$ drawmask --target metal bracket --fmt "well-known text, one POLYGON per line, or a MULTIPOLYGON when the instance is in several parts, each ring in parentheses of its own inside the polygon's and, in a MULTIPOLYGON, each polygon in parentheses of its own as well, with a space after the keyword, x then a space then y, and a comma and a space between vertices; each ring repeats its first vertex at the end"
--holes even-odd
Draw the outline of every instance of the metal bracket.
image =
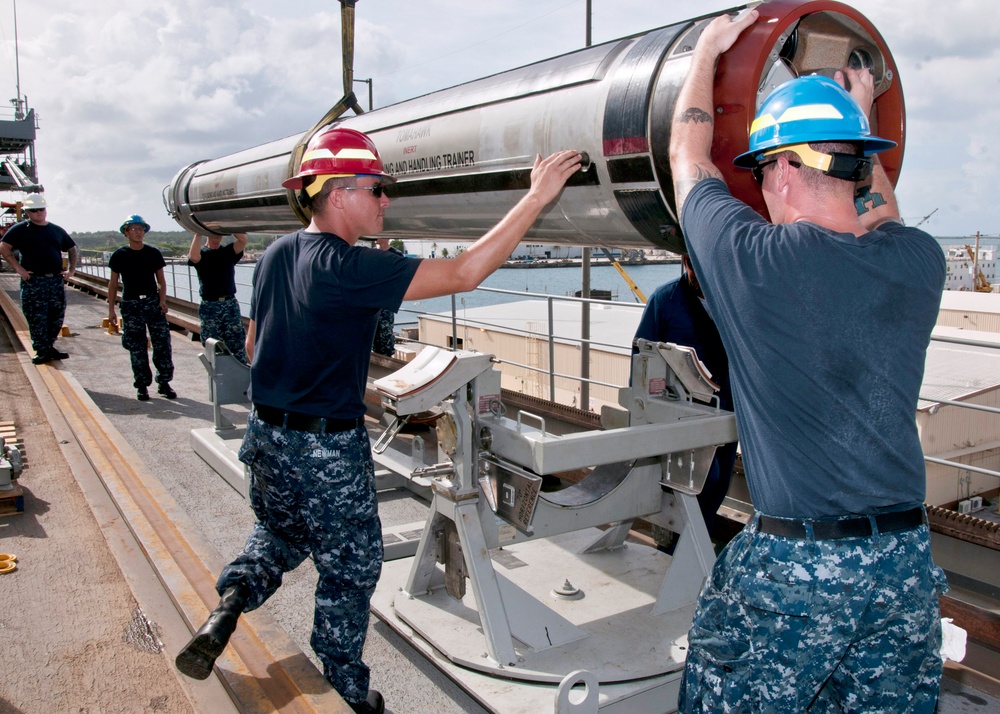
POLYGON ((396 416, 393 421, 389 426, 379 437, 372 446, 372 451, 377 454, 383 453, 389 445, 389 444, 396 435, 406 424, 411 416, 404 417, 396 416))

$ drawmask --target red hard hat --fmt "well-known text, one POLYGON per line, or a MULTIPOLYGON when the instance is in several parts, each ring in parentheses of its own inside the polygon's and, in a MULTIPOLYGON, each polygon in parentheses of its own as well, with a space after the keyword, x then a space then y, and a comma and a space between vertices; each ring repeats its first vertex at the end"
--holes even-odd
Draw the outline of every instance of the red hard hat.
POLYGON ((394 181, 394 178, 385 172, 376 147, 369 137, 363 133, 349 128, 335 127, 319 133, 310 140, 303 155, 298 174, 284 181, 281 186, 293 190, 303 189, 303 179, 309 176, 345 177, 359 175, 379 176, 386 183, 394 181))

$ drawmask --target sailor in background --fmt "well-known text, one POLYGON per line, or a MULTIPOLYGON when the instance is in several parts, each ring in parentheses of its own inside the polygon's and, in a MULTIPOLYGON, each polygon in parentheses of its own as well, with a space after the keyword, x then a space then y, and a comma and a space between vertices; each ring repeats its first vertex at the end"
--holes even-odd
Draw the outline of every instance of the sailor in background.
MULTIPOLYGON (((395 336, 394 332, 395 312, 387 309, 381 309, 379 313, 372 349, 374 353, 393 358, 395 354, 395 336)), ((377 249, 390 251, 402 257, 403 253, 389 244, 389 238, 377 238, 376 243, 377 249)))
POLYGON ((159 250, 144 244, 144 237, 151 227, 138 215, 132 214, 121 224, 120 231, 128 240, 128 245, 120 248, 113 253, 109 262, 111 272, 108 287, 109 322, 118 323, 115 308, 119 282, 123 285, 121 308, 122 316, 122 346, 129 351, 138 401, 149 400, 148 388, 153 382, 147 349, 147 328, 152 349, 158 393, 168 399, 175 399, 177 395, 170 386, 174 370, 169 326, 167 321, 166 284, 164 273, 165 260, 159 250))
POLYGON ((338 126, 318 133, 307 145, 298 174, 283 182, 312 213, 311 225, 274 241, 256 265, 247 348, 251 361, 251 411, 239 458, 248 466, 251 505, 258 520, 242 552, 222 572, 216 586, 221 598, 218 607, 176 658, 178 670, 196 679, 205 679, 228 642, 242 612, 259 608, 281 585, 283 573, 298 567, 310 554, 319 573, 311 643, 329 681, 355 712, 383 712, 382 694, 370 688, 370 670, 362 660, 372 596, 381 571, 383 548, 369 439, 364 423, 364 394, 378 311, 398 311, 402 300, 422 299, 472 290, 501 265, 581 162, 577 151, 563 151, 535 161, 528 192, 497 226, 455 260, 417 260, 357 245, 359 237, 381 234, 392 177, 387 174, 369 136, 338 126))
MULTIPOLYGON (((719 408, 728 411, 734 410, 727 355, 688 256, 682 257, 683 272, 680 277, 658 287, 651 295, 644 310, 634 338, 658 342, 669 342, 694 348, 699 358, 711 373, 712 379, 719 387, 719 408)), ((703 487, 697 498, 710 535, 714 541, 722 541, 726 535, 716 525, 718 510, 727 494, 736 458, 736 441, 717 447, 703 487)))
POLYGON ((728 354, 743 462, 756 515, 722 552, 700 596, 693 621, 679 705, 681 712, 760 711, 934 712, 942 671, 938 597, 947 587, 943 572, 932 563, 925 509, 925 468, 914 416, 931 332, 936 320, 945 277, 944 254, 931 235, 902 225, 893 190, 876 154, 896 145, 871 134, 868 118, 874 100, 874 78, 869 69, 837 69, 834 80, 817 75, 794 78, 776 88, 762 104, 749 132, 749 149, 733 162, 754 172, 770 216, 770 222, 731 194, 712 158, 714 117, 713 82, 718 59, 759 16, 756 9, 733 19, 724 14, 709 24, 699 38, 674 113, 669 147, 676 202, 688 250, 728 354))
POLYGON ((0 254, 20 277, 21 309, 27 323, 35 355, 31 362, 38 364, 68 358, 69 354, 55 349, 54 344, 63 325, 66 304, 64 280, 74 274, 78 258, 78 247, 65 230, 47 220, 47 201, 41 194, 30 194, 22 203, 28 219, 12 226, 4 235, 0 244, 0 254), (62 252, 68 253, 68 268, 63 272, 62 252), (20 254, 20 261, 14 254, 15 250, 20 254))
POLYGON ((210 337, 223 342, 231 354, 244 363, 248 363, 245 346, 246 335, 236 294, 235 266, 242 258, 248 239, 245 233, 236 233, 234 242, 222 245, 222 235, 210 234, 204 239, 207 245, 203 245, 203 236, 195 233, 190 246, 188 263, 195 268, 199 280, 201 301, 199 305, 200 337, 203 346, 210 337))

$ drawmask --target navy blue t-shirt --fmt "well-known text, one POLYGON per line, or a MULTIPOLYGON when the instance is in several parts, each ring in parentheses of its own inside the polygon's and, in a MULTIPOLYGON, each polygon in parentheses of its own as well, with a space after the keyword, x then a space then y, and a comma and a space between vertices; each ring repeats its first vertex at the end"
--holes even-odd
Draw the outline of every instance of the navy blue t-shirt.
POLYGON ((68 251, 76 245, 66 231, 57 225, 50 223, 40 226, 26 220, 13 225, 3 237, 2 241, 9 244, 20 253, 20 264, 28 272, 42 274, 56 274, 62 272, 62 252, 68 251))
POLYGON ((891 222, 860 237, 833 232, 808 222, 773 225, 731 195, 723 181, 711 179, 698 182, 683 205, 682 226, 696 273, 726 348, 748 483, 756 510, 778 517, 815 518, 903 509, 921 504, 925 495, 925 466, 914 420, 930 334, 937 318, 945 274, 944 253, 931 235, 891 222))
POLYGON ((109 262, 110 269, 120 275, 123 286, 122 300, 128 300, 138 299, 143 296, 158 295, 158 286, 155 276, 156 271, 164 267, 165 262, 159 250, 149 245, 144 245, 140 250, 134 250, 127 246, 121 247, 113 253, 109 262))
POLYGON ((203 300, 213 300, 223 297, 236 295, 235 272, 234 266, 243 257, 243 252, 236 253, 233 243, 214 250, 206 247, 202 247, 200 260, 196 263, 189 260, 188 265, 193 266, 198 274, 200 285, 200 295, 203 300))
POLYGON ((277 239, 265 252, 256 266, 250 312, 256 330, 251 371, 250 397, 255 403, 316 416, 347 419, 362 417, 366 409, 363 400, 377 316, 381 309, 397 311, 421 261, 360 246, 351 246, 334 234, 299 231, 277 239))
POLYGON ((719 386, 720 408, 732 412, 732 393, 729 385, 727 356, 715 324, 702 305, 697 293, 684 274, 676 279, 659 286, 652 294, 647 302, 635 334, 635 338, 658 342, 670 342, 694 348, 699 358, 712 374, 712 378, 719 386))

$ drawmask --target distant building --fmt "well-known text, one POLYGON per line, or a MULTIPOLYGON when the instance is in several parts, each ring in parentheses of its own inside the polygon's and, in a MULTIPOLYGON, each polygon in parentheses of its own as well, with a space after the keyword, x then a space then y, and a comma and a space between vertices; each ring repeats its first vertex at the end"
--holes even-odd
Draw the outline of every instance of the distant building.
POLYGON ((992 285, 997 285, 996 260, 996 247, 980 247, 977 254, 972 247, 964 245, 946 245, 942 246, 946 253, 947 275, 945 285, 945 290, 964 291, 974 291, 976 287, 976 270, 980 272, 985 280, 992 285))
MULTIPOLYGON (((582 260, 583 246, 524 243, 520 243, 511 255, 510 260, 582 260)), ((426 258, 439 257, 455 257, 470 245, 472 241, 445 241, 405 240, 406 255, 414 257, 426 258)), ((649 247, 642 249, 629 249, 609 248, 614 258, 624 263, 641 258, 659 260, 674 258, 679 262, 679 256, 666 250, 649 247)), ((595 263, 607 262, 601 248, 592 248, 592 256, 595 263)))
MULTIPOLYGON (((976 468, 1000 471, 1000 442, 997 429, 998 415, 989 412, 940 403, 941 399, 1000 409, 1000 338, 997 320, 1000 316, 1000 296, 967 293, 953 297, 992 298, 992 305, 981 304, 982 316, 992 313, 992 320, 984 320, 995 327, 990 332, 941 326, 946 313, 944 305, 928 351, 916 418, 923 452, 927 456, 968 465, 976 468), (955 344, 939 340, 949 338, 972 340, 984 345, 955 344)), ((997 493, 997 477, 928 461, 926 503, 954 508, 961 501, 977 495, 991 497, 997 493)))

